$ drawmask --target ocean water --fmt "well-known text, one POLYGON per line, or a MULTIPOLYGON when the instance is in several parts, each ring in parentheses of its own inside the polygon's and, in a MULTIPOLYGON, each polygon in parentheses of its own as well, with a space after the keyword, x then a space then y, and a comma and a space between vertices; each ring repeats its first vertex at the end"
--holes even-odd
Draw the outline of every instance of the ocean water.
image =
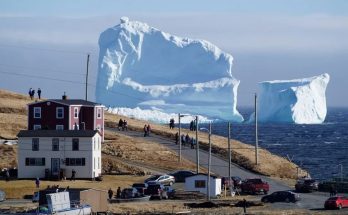
MULTIPOLYGON (((273 153, 287 158, 309 171, 312 177, 322 180, 328 179, 339 176, 342 164, 344 175, 348 175, 348 108, 328 108, 328 113, 324 123, 315 125, 303 125, 291 124, 259 123, 258 128, 259 146, 268 150, 273 153)), ((231 133, 233 139, 236 139, 248 144, 255 145, 255 124, 241 123, 232 124, 231 133)), ((228 131, 226 122, 217 122, 212 125, 212 133, 218 135, 227 136, 228 131)), ((252 108, 241 108, 239 110, 244 117, 248 119, 253 110, 252 108)), ((201 126, 208 127, 202 124, 201 126)))

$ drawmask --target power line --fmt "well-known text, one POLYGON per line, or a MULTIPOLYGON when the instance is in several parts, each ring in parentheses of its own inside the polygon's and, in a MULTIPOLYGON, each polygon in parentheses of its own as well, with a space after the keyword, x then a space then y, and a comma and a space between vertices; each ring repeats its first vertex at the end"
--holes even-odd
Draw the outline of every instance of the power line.
MULTIPOLYGON (((13 48, 28 49, 42 51, 60 52, 64 53, 79 54, 84 55, 90 52, 91 51, 86 52, 70 51, 66 50, 54 49, 45 48, 41 48, 26 46, 11 45, 5 44, 0 44, 0 47, 8 47, 13 48)), ((96 51, 95 49, 94 51, 96 51)))
POLYGON ((32 67, 18 66, 14 65, 0 64, 0 66, 2 66, 12 68, 21 68, 27 70, 38 70, 38 69, 42 70, 49 71, 58 73, 62 73, 76 75, 85 76, 85 74, 81 73, 63 72, 65 71, 55 70, 44 68, 32 67))

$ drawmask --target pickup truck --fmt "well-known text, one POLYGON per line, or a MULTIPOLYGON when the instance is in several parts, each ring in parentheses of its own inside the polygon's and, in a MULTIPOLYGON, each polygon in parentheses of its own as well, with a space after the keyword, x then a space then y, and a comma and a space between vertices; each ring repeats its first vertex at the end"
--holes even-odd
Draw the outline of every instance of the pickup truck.
POLYGON ((262 193, 267 194, 269 190, 269 185, 268 183, 261 180, 261 179, 255 178, 257 179, 246 179, 241 185, 241 191, 244 193, 252 193, 250 194, 262 193))

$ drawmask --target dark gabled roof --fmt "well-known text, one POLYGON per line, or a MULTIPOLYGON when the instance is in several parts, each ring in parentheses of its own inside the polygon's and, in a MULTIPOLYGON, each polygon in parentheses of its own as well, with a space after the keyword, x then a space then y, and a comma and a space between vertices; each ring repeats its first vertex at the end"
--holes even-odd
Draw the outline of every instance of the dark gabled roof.
MULTIPOLYGON (((188 177, 194 177, 199 175, 208 176, 208 174, 203 173, 199 173, 191 176, 188 177)), ((215 179, 218 178, 216 175, 210 174, 210 178, 211 177, 215 179)))
POLYGON ((18 134, 17 136, 20 137, 93 137, 99 131, 95 130, 21 130, 18 134))
POLYGON ((59 99, 49 99, 47 100, 41 101, 28 104, 29 105, 31 105, 46 102, 53 102, 69 106, 71 105, 75 105, 92 106, 100 106, 103 104, 95 103, 93 102, 80 99, 65 99, 67 100, 59 99))
POLYGON ((51 99, 47 101, 50 101, 55 102, 67 105, 81 105, 94 106, 98 106, 102 104, 95 103, 93 102, 80 99, 65 99, 67 100, 59 99, 51 99))

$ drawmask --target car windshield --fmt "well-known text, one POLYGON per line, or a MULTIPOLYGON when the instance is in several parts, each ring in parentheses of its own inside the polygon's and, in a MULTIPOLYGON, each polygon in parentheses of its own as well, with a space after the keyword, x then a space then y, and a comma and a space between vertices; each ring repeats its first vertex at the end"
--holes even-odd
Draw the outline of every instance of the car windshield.
POLYGON ((327 200, 333 200, 335 201, 340 198, 337 197, 331 197, 327 200))
POLYGON ((159 175, 153 175, 155 176, 151 176, 151 177, 147 179, 151 180, 155 180, 159 178, 161 176, 159 175))
POLYGON ((136 183, 131 186, 133 187, 145 187, 147 186, 143 183, 136 183))
POLYGON ((317 182, 314 180, 306 180, 304 183, 309 184, 317 182))

